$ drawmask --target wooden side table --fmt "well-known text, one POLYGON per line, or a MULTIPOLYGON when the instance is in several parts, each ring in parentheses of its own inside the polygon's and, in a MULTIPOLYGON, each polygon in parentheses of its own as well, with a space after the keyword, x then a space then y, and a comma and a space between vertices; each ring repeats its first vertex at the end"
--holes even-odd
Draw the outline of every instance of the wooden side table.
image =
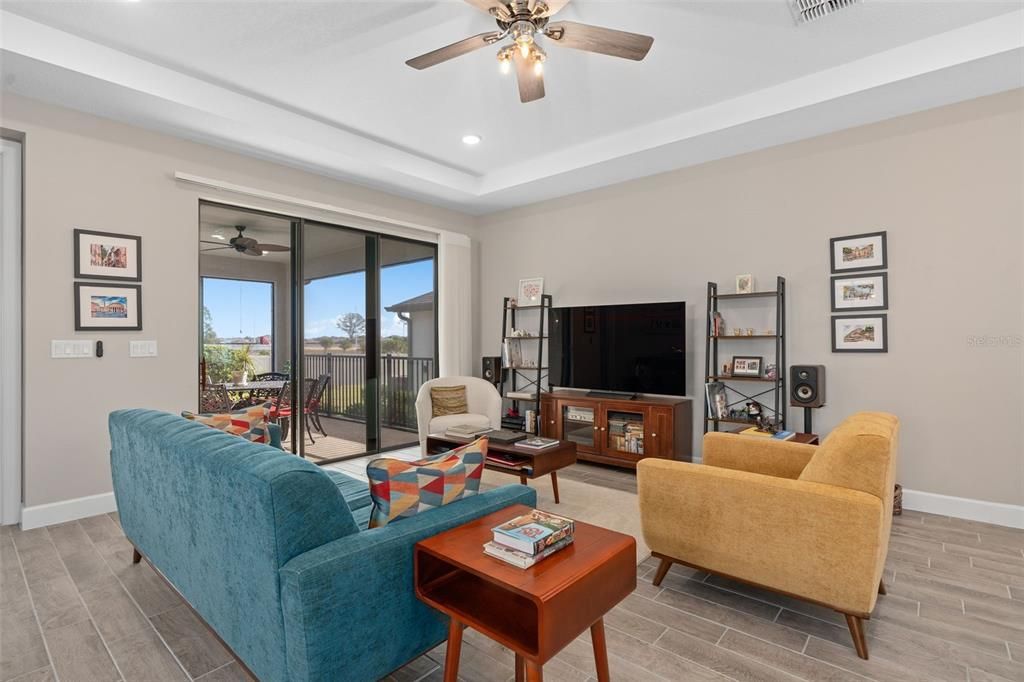
POLYGON ((457 681, 463 626, 470 626, 515 652, 516 680, 542 681, 542 666, 589 627, 592 638, 599 681, 609 680, 603 616, 636 588, 636 543, 634 537, 576 521, 575 543, 530 568, 520 569, 484 554, 482 545, 492 539, 491 528, 531 510, 523 505, 515 505, 417 543, 414 558, 415 587, 418 598, 451 617, 444 675, 445 682, 457 681))

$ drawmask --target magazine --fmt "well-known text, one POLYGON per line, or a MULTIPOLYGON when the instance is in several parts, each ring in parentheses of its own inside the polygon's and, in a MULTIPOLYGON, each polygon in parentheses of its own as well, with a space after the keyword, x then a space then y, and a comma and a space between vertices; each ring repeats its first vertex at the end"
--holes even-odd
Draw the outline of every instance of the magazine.
POLYGON ((575 523, 570 519, 534 509, 529 513, 515 518, 492 529, 493 541, 504 546, 532 555, 537 554, 560 540, 574 535, 575 523))
POLYGON ((484 545, 484 553, 510 564, 524 569, 532 566, 573 543, 574 538, 570 536, 562 539, 535 555, 530 555, 513 549, 494 542, 489 542, 484 545))
POLYGON ((726 393, 726 385, 721 382, 710 382, 705 385, 706 392, 708 416, 714 419, 724 419, 728 417, 728 403, 726 393))
POLYGON ((532 450, 539 450, 558 445, 560 440, 541 437, 534 437, 514 443, 516 447, 532 450))

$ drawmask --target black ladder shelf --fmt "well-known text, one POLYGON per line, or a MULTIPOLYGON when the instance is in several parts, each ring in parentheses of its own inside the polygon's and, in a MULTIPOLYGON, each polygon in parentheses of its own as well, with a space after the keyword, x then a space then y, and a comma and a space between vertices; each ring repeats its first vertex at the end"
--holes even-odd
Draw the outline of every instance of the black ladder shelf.
MULTIPOLYGON (((785 326, 786 322, 786 283, 784 277, 778 276, 775 291, 756 292, 745 294, 719 294, 717 282, 707 282, 706 348, 705 359, 705 381, 725 383, 730 401, 726 407, 731 407, 755 400, 761 402, 760 398, 770 394, 774 406, 763 405, 779 429, 786 429, 786 379, 787 375, 785 326), (719 352, 719 341, 774 339, 776 379, 762 377, 741 377, 720 375, 719 352), (719 311, 719 302, 754 299, 769 299, 775 304, 775 334, 734 335, 724 333, 714 334, 713 319, 719 311), (759 382, 771 385, 764 390, 748 389, 751 395, 736 388, 729 382, 759 382)), ((705 409, 704 432, 719 431, 721 424, 755 425, 753 420, 730 418, 715 418, 705 395, 705 409)))
MULTIPOLYGON (((540 303, 527 305, 509 305, 512 299, 505 297, 503 302, 502 339, 502 371, 501 392, 503 399, 511 401, 513 408, 520 412, 520 403, 528 403, 533 405, 534 415, 533 433, 538 433, 540 395, 543 390, 543 381, 548 375, 548 369, 544 364, 544 346, 549 334, 550 316, 552 305, 552 295, 542 293, 540 303), (517 319, 521 311, 536 311, 536 333, 531 332, 528 336, 513 336, 513 329, 519 329, 517 319), (510 361, 510 356, 505 351, 514 345, 519 349, 520 365, 514 366, 510 361), (537 392, 535 397, 530 399, 509 397, 508 393, 524 390, 537 392), (528 359, 535 361, 536 366, 524 367, 521 362, 528 359)), ((524 431, 525 427, 525 413, 523 413, 524 431)))

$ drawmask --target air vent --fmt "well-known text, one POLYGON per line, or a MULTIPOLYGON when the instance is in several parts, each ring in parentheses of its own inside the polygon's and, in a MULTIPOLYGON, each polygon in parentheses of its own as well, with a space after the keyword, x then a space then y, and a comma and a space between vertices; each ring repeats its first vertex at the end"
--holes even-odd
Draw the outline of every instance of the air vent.
POLYGON ((807 23, 818 19, 859 2, 861 0, 789 0, 798 24, 807 23))

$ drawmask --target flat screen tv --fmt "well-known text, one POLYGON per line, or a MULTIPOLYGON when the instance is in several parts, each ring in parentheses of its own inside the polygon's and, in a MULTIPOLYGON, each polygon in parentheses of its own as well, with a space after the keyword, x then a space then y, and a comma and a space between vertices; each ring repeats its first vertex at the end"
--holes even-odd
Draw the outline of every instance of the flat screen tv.
POLYGON ((685 302, 656 303, 554 308, 551 313, 549 350, 550 384, 554 386, 612 392, 686 395, 685 356, 685 302))

